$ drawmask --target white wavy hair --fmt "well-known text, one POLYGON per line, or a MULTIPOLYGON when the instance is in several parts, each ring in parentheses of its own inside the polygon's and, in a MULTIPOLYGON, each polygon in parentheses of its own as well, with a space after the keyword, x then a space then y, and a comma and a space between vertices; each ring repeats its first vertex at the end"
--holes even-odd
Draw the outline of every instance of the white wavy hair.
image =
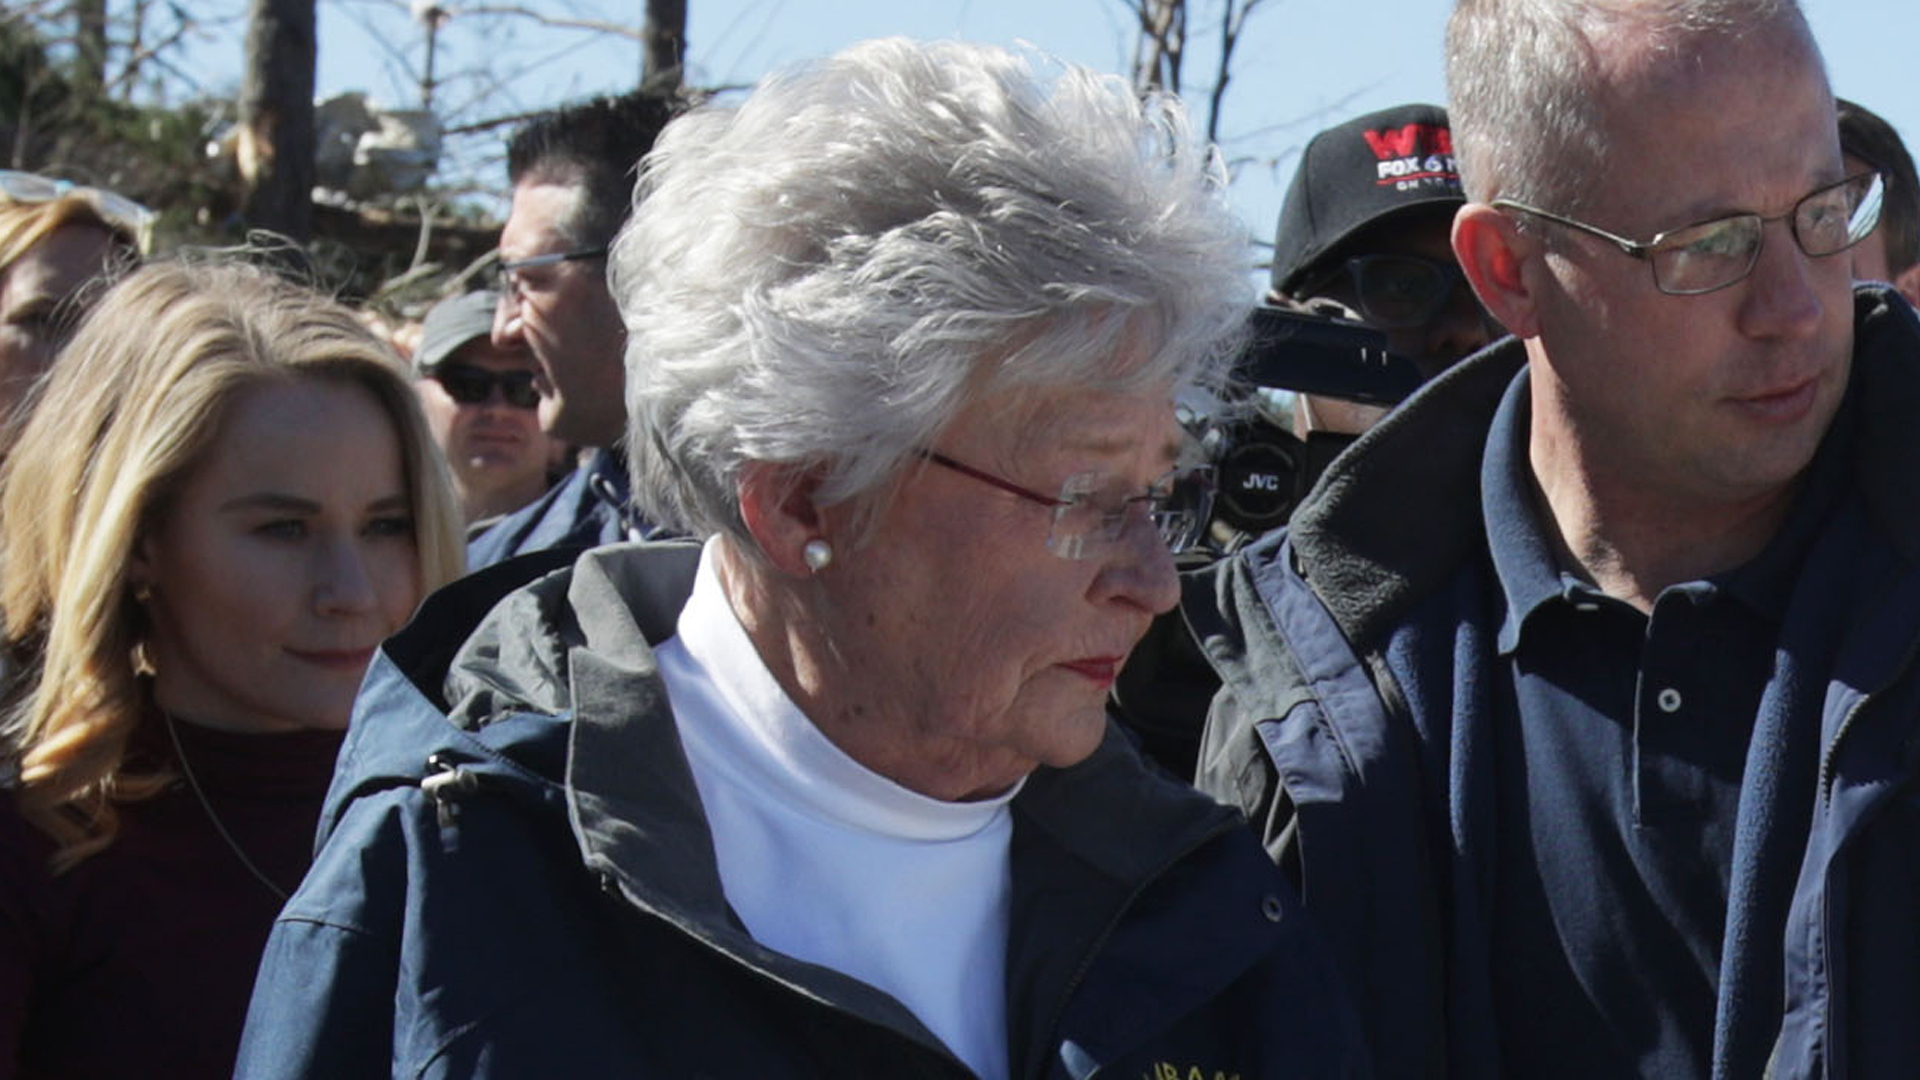
POLYGON ((1449 107, 1463 185, 1470 198, 1481 202, 1500 195, 1576 214, 1606 182, 1609 147, 1601 103, 1594 91, 1602 76, 1596 44, 1602 37, 1628 28, 1642 37, 1648 50, 1683 58, 1695 55, 1698 41, 1715 36, 1732 37, 1782 27, 1799 36, 1817 65, 1821 60, 1795 0, 1457 0, 1445 34, 1449 107))
POLYGON ((793 463, 818 475, 821 505, 864 498, 867 524, 890 483, 966 404, 1008 388, 1078 386, 1114 391, 1174 384, 1177 393, 1216 386, 1230 363, 1252 298, 1247 230, 1226 207, 1220 158, 1196 139, 1177 100, 1160 95, 1141 100, 1124 81, 1034 54, 978 45, 881 39, 766 79, 737 106, 707 105, 669 124, 643 168, 635 213, 614 243, 608 273, 627 328, 628 443, 636 503, 653 520, 700 536, 726 530, 745 542, 736 485, 747 462, 793 463))

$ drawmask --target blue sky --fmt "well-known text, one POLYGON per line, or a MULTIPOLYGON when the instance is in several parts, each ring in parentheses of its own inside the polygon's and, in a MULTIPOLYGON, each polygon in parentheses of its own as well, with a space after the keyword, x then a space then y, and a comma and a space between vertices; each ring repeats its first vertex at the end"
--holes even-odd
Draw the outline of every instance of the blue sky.
MULTIPOLYGON (((1301 143, 1320 127, 1359 113, 1406 101, 1444 101, 1439 38, 1450 5, 1444 0, 1262 0, 1235 55, 1232 81, 1222 111, 1222 146, 1235 168, 1234 201, 1254 235, 1269 236, 1301 143)), ((1118 73, 1128 69, 1133 37, 1122 0, 689 0, 689 64, 693 82, 704 85, 748 84, 772 68, 868 37, 896 34, 1008 43, 1019 39, 1071 60, 1118 73)), ((455 16, 442 33, 441 72, 487 68, 515 73, 510 85, 455 118, 456 122, 632 86, 638 70, 638 46, 610 36, 539 28, 528 21, 455 16)), ((1912 147, 1920 148, 1920 0, 1803 0, 1837 91, 1887 116, 1912 147)), ((358 89, 379 100, 413 105, 424 36, 400 0, 320 0, 320 95, 358 89)), ((1189 94, 1199 106, 1210 82, 1219 0, 1193 0, 1199 20, 1188 65, 1189 94)), ((638 23, 642 0, 523 0, 523 5, 554 17, 638 23)), ((207 71, 239 68, 238 37, 203 45, 207 71)), ((471 82, 445 88, 441 102, 458 110, 475 92, 471 82)), ((491 138, 465 140, 464 158, 484 162, 496 146, 491 138)), ((480 176, 498 176, 499 170, 482 166, 480 176)))

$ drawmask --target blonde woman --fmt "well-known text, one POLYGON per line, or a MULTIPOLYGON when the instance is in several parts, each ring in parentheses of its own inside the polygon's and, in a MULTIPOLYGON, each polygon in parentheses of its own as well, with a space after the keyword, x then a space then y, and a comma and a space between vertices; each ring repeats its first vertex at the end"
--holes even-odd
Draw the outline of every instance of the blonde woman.
POLYGON ((146 246, 154 215, 149 210, 116 193, 26 172, 0 169, 0 421, 11 416, 33 382, 47 369, 94 293, 88 286, 116 264, 131 264, 146 246))
POLYGON ((135 272, 109 292, 69 346, 0 476, 0 597, 17 683, 3 732, 12 788, 0 802, 0 1076, 229 1076, 257 956, 276 912, 305 872, 324 791, 362 672, 378 643, 402 624, 424 593, 460 572, 459 519, 445 474, 398 362, 337 304, 249 267, 164 263, 135 272))

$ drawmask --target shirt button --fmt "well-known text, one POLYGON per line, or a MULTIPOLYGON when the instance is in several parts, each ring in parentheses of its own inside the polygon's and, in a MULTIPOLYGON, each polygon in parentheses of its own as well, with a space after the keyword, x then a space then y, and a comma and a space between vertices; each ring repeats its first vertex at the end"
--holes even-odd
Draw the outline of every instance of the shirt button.
POLYGON ((1263 897, 1261 906, 1263 915, 1268 921, 1276 923, 1281 922, 1284 912, 1284 907, 1279 897, 1273 894, 1268 894, 1263 897))
POLYGON ((1656 700, 1659 708, 1662 712, 1671 714, 1677 712, 1682 706, 1682 695, 1675 689, 1670 687, 1662 689, 1658 692, 1656 700))

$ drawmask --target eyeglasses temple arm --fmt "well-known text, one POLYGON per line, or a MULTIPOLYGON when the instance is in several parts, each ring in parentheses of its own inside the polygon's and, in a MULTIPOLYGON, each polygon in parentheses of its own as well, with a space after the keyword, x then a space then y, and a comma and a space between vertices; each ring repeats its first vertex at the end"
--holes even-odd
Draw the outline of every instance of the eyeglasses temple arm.
POLYGON ((1606 240, 1631 257, 1642 260, 1649 258, 1652 245, 1646 244, 1623 237, 1598 227, 1512 200, 1496 199, 1490 204, 1496 208, 1514 210, 1542 218, 1606 240))
POLYGON ((918 453, 921 458, 1035 503, 1052 508, 1071 505, 1060 499, 1045 496, 988 473, 963 464, 936 451, 922 449, 918 453))

